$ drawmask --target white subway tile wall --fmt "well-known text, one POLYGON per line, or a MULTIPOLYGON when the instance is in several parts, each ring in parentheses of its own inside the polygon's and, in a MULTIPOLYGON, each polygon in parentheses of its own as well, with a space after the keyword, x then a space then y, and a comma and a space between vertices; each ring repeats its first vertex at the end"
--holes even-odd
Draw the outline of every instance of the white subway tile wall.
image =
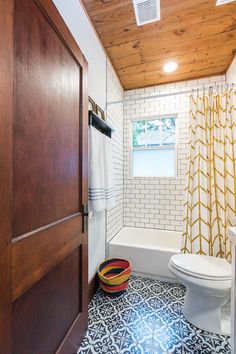
MULTIPOLYGON (((145 97, 159 94, 174 93, 191 89, 199 89, 206 88, 215 84, 220 85, 225 83, 225 75, 170 84, 156 86, 143 89, 124 91, 124 226, 182 231, 186 181, 188 136, 189 126, 189 94, 174 95, 158 98, 145 99, 145 97), (177 114, 177 143, 178 147, 177 168, 177 174, 176 178, 158 178, 132 177, 131 170, 131 119, 136 118, 146 118, 156 116, 166 115, 167 114, 177 114)), ((122 218, 117 217, 122 209, 121 204, 117 203, 116 212, 113 212, 110 218, 113 222, 108 225, 109 235, 113 234, 120 228, 122 218)), ((114 105, 108 109, 113 112, 114 122, 121 114, 121 108, 114 105)), ((114 91, 114 96, 117 97, 119 93, 114 91)), ((119 163, 119 174, 122 169, 119 163)), ((120 184, 123 178, 120 174, 120 184)), ((120 194, 119 200, 121 203, 122 197, 120 194)), ((115 87, 114 83, 109 86, 115 87)), ((121 121, 118 128, 121 128, 121 121)), ((121 187, 118 192, 121 193, 121 187)))
POLYGON ((226 76, 226 80, 228 84, 229 84, 233 83, 236 84, 236 56, 235 56, 227 71, 226 76))
MULTIPOLYGON (((123 219, 124 213, 123 209, 124 205, 123 194, 123 169, 124 165, 123 136, 123 102, 115 105, 107 105, 107 121, 115 130, 112 136, 113 144, 113 157, 114 169, 115 191, 115 205, 113 209, 107 212, 107 227, 106 231, 107 237, 107 243, 117 234, 123 226, 123 219)), ((107 60, 107 102, 110 102, 123 100, 123 94, 124 92, 119 80, 117 77, 111 64, 107 60)))

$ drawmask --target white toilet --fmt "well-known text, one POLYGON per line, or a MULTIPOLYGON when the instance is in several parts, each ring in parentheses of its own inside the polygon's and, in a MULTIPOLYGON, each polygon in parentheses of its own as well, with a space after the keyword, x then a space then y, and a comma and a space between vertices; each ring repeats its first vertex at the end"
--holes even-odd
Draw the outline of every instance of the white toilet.
POLYGON ((191 254, 178 254, 171 257, 169 264, 169 269, 176 277, 179 281, 185 285, 187 289, 184 301, 183 313, 187 320, 194 325, 199 328, 213 333, 229 335, 230 330, 229 326, 223 324, 222 317, 222 308, 228 301, 230 297, 231 281, 231 265, 224 259, 207 256, 191 254))

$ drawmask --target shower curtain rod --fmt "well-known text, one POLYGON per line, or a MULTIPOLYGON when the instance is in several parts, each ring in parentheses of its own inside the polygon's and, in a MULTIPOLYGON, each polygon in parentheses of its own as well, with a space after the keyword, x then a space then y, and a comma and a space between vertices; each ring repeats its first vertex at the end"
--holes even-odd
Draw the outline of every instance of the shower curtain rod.
POLYGON ((110 102, 107 102, 107 106, 110 105, 128 102, 143 100, 149 99, 166 97, 176 95, 180 95, 190 93, 192 93, 196 91, 198 92, 200 91, 211 90, 215 88, 226 87, 235 86, 234 82, 230 84, 214 85, 212 86, 204 87, 201 89, 193 89, 182 91, 156 95, 134 98, 127 100, 122 100, 110 102))

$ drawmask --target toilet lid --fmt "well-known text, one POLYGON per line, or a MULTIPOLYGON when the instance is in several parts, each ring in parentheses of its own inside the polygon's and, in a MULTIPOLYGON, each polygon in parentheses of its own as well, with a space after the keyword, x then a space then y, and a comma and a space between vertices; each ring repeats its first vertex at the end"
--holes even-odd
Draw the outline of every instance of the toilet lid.
POLYGON ((230 279, 231 277, 231 265, 225 259, 208 256, 199 255, 191 254, 179 254, 171 257, 171 265, 177 269, 182 271, 193 276, 196 276, 204 278, 212 278, 221 280, 230 279))

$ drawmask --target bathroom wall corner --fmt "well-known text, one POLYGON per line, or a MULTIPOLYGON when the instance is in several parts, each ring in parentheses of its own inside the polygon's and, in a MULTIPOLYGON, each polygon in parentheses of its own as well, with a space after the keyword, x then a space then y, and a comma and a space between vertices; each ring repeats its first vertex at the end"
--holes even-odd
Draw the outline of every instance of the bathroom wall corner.
POLYGON ((107 120, 110 125, 114 128, 114 133, 112 134, 113 146, 113 157, 114 171, 115 193, 115 205, 112 209, 107 212, 106 232, 107 242, 108 242, 118 233, 123 226, 123 188, 124 190, 123 169, 124 163, 123 148, 124 144, 123 143, 123 102, 115 104, 110 104, 110 102, 119 101, 123 101, 123 97, 124 91, 122 86, 114 70, 112 65, 107 58, 107 120))

